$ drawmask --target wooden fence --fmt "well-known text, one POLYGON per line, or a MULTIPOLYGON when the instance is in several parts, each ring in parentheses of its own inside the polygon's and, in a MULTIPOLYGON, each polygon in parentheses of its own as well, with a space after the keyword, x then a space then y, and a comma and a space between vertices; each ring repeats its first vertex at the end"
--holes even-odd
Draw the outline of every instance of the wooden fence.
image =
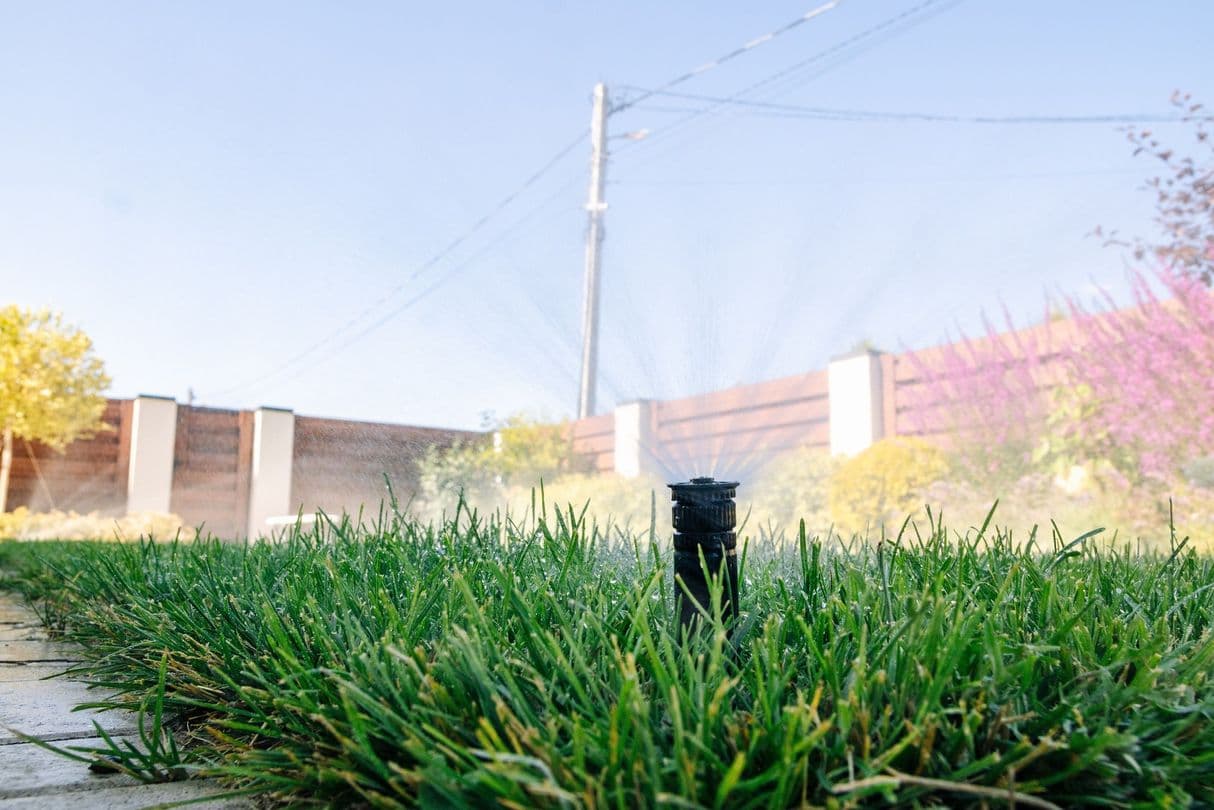
POLYGON ((189 526, 205 525, 206 530, 221 536, 234 536, 243 532, 246 526, 252 458, 253 421, 251 412, 186 406, 178 408, 174 452, 174 466, 169 510, 189 526))
MULTIPOLYGON (((686 469, 737 469, 756 465, 786 451, 799 447, 830 448, 829 394, 826 371, 818 371, 690 397, 648 403, 639 432, 639 443, 632 449, 652 458, 660 473, 686 469)), ((576 421, 570 426, 574 452, 590 458, 594 468, 602 472, 619 468, 621 448, 616 447, 616 414, 610 413, 576 421)))
MULTIPOLYGON (((418 463, 428 447, 446 447, 459 440, 484 439, 484 433, 295 416, 292 454, 282 459, 263 459, 263 465, 282 464, 289 491, 278 508, 284 513, 370 509, 375 510, 386 497, 385 476, 391 481, 397 496, 404 503, 415 496, 418 485, 418 463)), ((172 431, 165 433, 165 453, 172 456, 170 479, 164 479, 162 509, 178 515, 187 526, 203 526, 206 532, 232 538, 265 528, 250 525, 250 499, 253 486, 256 433, 254 412, 160 403, 176 410, 172 431)), ((121 515, 127 511, 133 433, 138 430, 134 415, 134 400, 109 400, 103 418, 108 428, 91 438, 78 440, 59 452, 35 442, 16 441, 8 497, 9 509, 25 506, 33 511, 57 510, 121 515)), ((145 445, 157 437, 144 436, 145 445)))
POLYGON ((60 452, 37 442, 15 439, 7 508, 26 507, 33 511, 46 511, 58 508, 118 514, 125 510, 127 478, 126 462, 129 454, 131 417, 131 401, 110 400, 102 417, 108 428, 92 438, 76 441, 60 452))
MULTIPOLYGON (((921 370, 938 362, 948 347, 934 347, 911 354, 863 353, 833 361, 828 369, 679 399, 629 404, 620 410, 571 423, 573 450, 589 459, 594 469, 635 474, 645 453, 669 471, 713 465, 728 468, 755 464, 790 449, 808 447, 847 453, 887 435, 935 435, 946 423, 933 427, 936 413, 950 406, 924 378, 921 370)), ((273 510, 313 512, 376 507, 386 495, 385 474, 403 502, 417 493, 419 460, 427 448, 483 437, 481 433, 279 414, 294 420, 279 447, 284 447, 273 510)), ((205 522, 214 533, 239 535, 252 522, 250 502, 258 438, 254 412, 180 406, 161 402, 176 410, 176 433, 168 438, 173 459, 171 487, 165 505, 191 525, 205 522)), ((126 506, 134 420, 131 401, 111 400, 103 416, 110 429, 57 453, 36 443, 16 443, 9 494, 10 507, 121 513, 126 506)), ((1084 338, 1074 323, 1063 320, 966 342, 966 351, 997 364, 1031 358, 1038 385, 1047 389, 1064 382, 1066 352, 1084 338)), ((1104 317, 1138 317, 1132 309, 1104 317)))
MULTIPOLYGON (((725 469, 757 463, 795 448, 809 447, 835 451, 832 430, 831 401, 845 412, 835 416, 855 421, 855 411, 871 410, 872 441, 884 436, 927 435, 938 437, 952 424, 947 412, 952 403, 940 399, 942 388, 925 380, 923 370, 939 362, 947 347, 933 347, 913 353, 863 353, 835 361, 844 362, 867 356, 873 362, 871 395, 861 387, 832 397, 829 369, 680 399, 650 403, 652 412, 650 431, 642 430, 644 451, 667 467, 680 471, 705 468, 714 462, 725 469)), ((1065 356, 1084 337, 1072 322, 1063 320, 967 341, 965 351, 994 363, 1031 359, 1037 386, 1052 389, 1066 380, 1065 356)), ((591 458, 598 470, 620 469, 625 448, 616 447, 616 414, 603 414, 572 423, 573 449, 591 458)), ((1112 317, 1133 317, 1122 312, 1112 317)))
POLYGON ((796 447, 827 447, 829 443, 829 404, 826 372, 819 371, 696 396, 655 403, 654 454, 672 467, 712 469, 716 467, 735 468, 749 466, 796 447))
POLYGON ((312 513, 319 509, 333 514, 362 504, 374 509, 388 498, 387 482, 391 483, 395 495, 405 504, 418 490, 418 463, 429 447, 449 447, 453 442, 481 435, 461 431, 305 417, 296 417, 295 425, 291 504, 294 510, 312 513))
POLYGON ((606 414, 575 421, 572 425, 572 440, 574 452, 589 459, 593 469, 600 472, 608 472, 614 470, 614 451, 615 431, 613 414, 606 414))
MULTIPOLYGON (((1045 393, 1064 384, 1068 377, 1068 359, 1074 350, 1084 344, 1086 337, 1071 319, 1062 319, 968 340, 958 344, 932 347, 914 352, 882 355, 886 435, 912 435, 948 439, 945 434, 956 428, 957 416, 952 410, 955 403, 949 399, 950 384, 928 381, 924 369, 939 369, 945 365, 945 352, 958 352, 981 374, 1003 367, 1020 366, 1032 379, 1031 387, 1045 393)), ((1110 318, 1133 317, 1133 311, 1120 311, 1101 317, 1110 318)), ((972 398, 976 392, 968 389, 965 394, 972 398)), ((1023 405, 1023 401, 1009 404, 1014 407, 1023 405)))

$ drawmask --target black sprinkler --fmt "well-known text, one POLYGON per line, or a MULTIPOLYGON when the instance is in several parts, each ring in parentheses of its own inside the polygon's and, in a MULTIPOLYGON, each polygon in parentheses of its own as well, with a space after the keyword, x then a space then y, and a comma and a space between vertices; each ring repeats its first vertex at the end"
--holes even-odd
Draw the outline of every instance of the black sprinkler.
POLYGON ((696 477, 687 482, 671 484, 673 506, 675 595, 681 626, 686 630, 699 618, 710 613, 711 605, 709 583, 705 575, 723 579, 722 617, 728 627, 738 619, 738 578, 735 498, 738 482, 717 481, 711 477, 696 477))

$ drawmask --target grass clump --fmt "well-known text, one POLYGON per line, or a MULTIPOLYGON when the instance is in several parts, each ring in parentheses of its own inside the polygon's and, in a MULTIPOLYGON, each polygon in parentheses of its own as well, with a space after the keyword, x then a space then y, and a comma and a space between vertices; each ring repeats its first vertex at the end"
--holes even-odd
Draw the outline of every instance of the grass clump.
POLYGON ((483 519, 461 508, 454 519, 430 525, 389 514, 370 527, 326 520, 274 543, 0 544, 0 559, 32 600, 58 606, 66 636, 85 645, 84 675, 119 691, 109 705, 139 708, 153 696, 192 745, 192 768, 225 776, 238 788, 339 806, 675 807, 904 806, 1188 806, 1214 803, 1214 636, 1214 562, 1176 543, 1169 554, 1141 554, 1127 547, 1095 548, 1093 537, 1039 544, 984 530, 962 540, 933 521, 921 534, 911 525, 898 542, 838 544, 805 538, 785 551, 750 550, 743 562, 743 622, 728 636, 722 626, 682 644, 672 623, 673 596, 667 560, 653 537, 603 533, 571 511, 516 523, 483 519))

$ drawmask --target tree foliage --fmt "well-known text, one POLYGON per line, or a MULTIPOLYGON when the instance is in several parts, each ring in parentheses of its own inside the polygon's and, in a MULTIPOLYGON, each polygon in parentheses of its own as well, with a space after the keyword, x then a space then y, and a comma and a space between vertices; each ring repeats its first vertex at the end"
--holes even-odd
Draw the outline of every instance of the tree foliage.
POLYGON ((64 323, 60 315, 46 310, 30 311, 11 305, 0 309, 0 426, 4 439, 3 461, 0 465, 0 512, 4 511, 13 438, 21 438, 61 449, 75 439, 88 436, 105 427, 101 419, 106 403, 102 394, 110 383, 102 361, 95 355, 92 340, 79 329, 64 323))
POLYGON ((569 426, 567 422, 550 423, 534 420, 522 415, 515 415, 508 418, 497 427, 495 444, 491 449, 491 467, 499 472, 510 483, 535 483, 541 478, 549 479, 561 474, 587 471, 585 463, 573 453, 569 426))
POLYGON ((559 476, 591 471, 587 460, 573 453, 569 423, 563 422, 553 423, 536 420, 523 415, 513 415, 502 421, 489 424, 493 438, 459 444, 449 448, 430 448, 419 464, 420 494, 423 500, 435 503, 444 502, 461 492, 473 499, 492 499, 510 485, 533 486, 541 481, 550 482, 559 476))
POLYGON ((1175 93, 1171 100, 1186 122, 1192 124, 1196 154, 1188 154, 1165 142, 1152 130, 1133 128, 1127 130, 1127 136, 1134 149, 1134 155, 1146 154, 1162 163, 1161 173, 1148 181, 1147 185, 1155 194, 1156 220, 1161 232, 1158 242, 1142 239, 1124 240, 1115 232, 1104 233, 1098 227, 1097 234, 1105 237, 1106 244, 1129 246, 1138 260, 1153 258, 1179 272, 1199 280, 1207 286, 1214 285, 1214 139, 1210 138, 1209 125, 1212 119, 1189 94, 1175 93))

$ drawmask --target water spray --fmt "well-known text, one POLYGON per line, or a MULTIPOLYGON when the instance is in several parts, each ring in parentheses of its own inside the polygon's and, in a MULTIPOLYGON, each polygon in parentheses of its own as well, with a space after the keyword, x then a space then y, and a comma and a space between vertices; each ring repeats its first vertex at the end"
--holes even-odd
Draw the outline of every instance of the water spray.
POLYGON ((711 477, 696 477, 687 482, 670 484, 673 504, 675 597, 681 625, 685 630, 711 608, 710 589, 706 574, 723 579, 722 616, 728 626, 735 623, 739 615, 739 593, 736 548, 736 490, 739 482, 717 481, 711 477))

